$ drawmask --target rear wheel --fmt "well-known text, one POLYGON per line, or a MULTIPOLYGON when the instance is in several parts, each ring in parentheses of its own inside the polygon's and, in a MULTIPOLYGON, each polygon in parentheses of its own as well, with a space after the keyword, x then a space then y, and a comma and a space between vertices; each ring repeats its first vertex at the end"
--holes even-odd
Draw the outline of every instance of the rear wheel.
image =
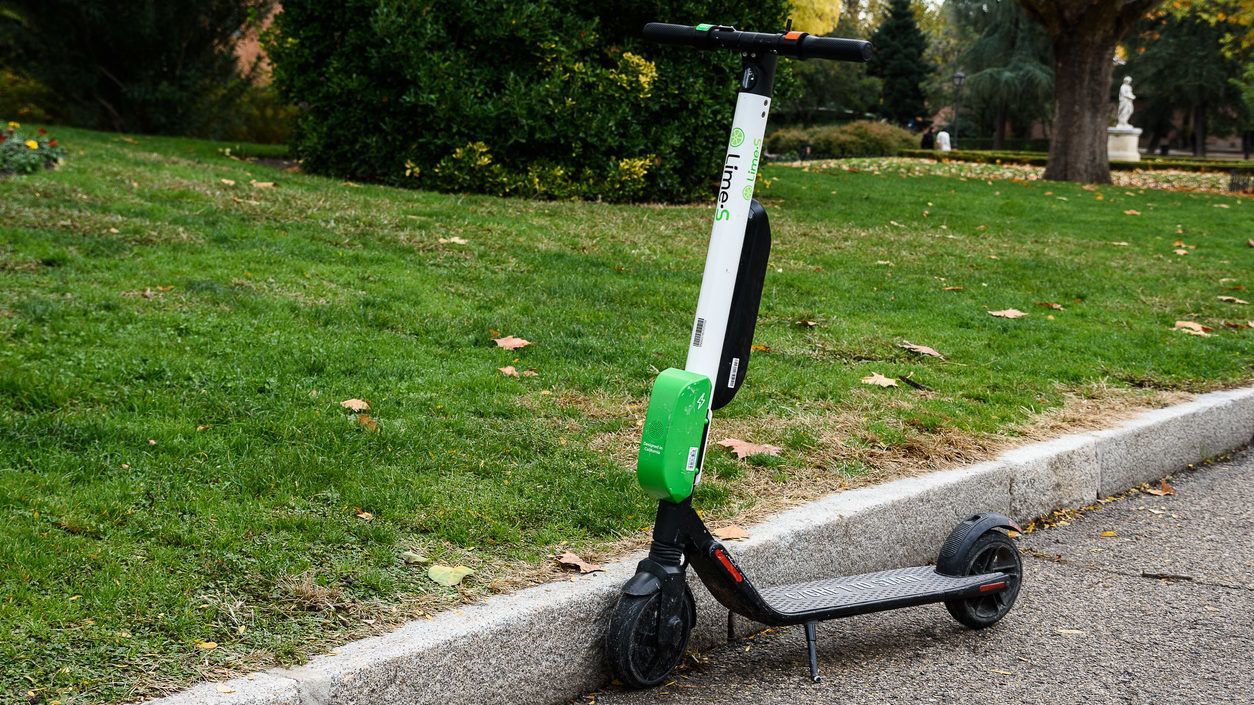
POLYGON ((665 610, 662 592, 641 596, 622 594, 612 616, 607 636, 607 651, 611 665, 618 679, 627 687, 641 688, 652 687, 662 683, 682 659, 696 618, 695 602, 686 585, 683 596, 670 610, 665 610))
POLYGON ((945 606, 955 619, 969 628, 980 629, 993 625, 1008 613, 1013 606, 1018 594, 1022 578, 1022 566, 1020 554, 1013 540, 999 531, 989 531, 980 537, 962 559, 963 575, 975 575, 998 572, 1007 574, 1007 585, 1005 589, 985 595, 964 599, 946 601, 945 606))

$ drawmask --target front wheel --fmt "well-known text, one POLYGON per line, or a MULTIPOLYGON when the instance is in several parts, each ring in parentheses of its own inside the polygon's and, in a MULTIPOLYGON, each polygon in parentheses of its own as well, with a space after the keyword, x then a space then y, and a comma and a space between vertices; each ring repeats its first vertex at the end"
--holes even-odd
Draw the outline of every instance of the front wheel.
POLYGON ((1013 606, 1019 592, 1022 576, 1022 566, 1020 554, 1013 540, 999 531, 988 531, 975 542, 961 561, 962 570, 961 575, 975 575, 999 572, 1007 574, 1007 585, 1005 589, 987 595, 946 601, 945 606, 955 619, 969 628, 980 629, 991 626, 1007 614, 1013 606))
POLYGON ((682 659, 696 618, 695 601, 686 585, 682 599, 668 610, 663 607, 666 601, 661 591, 642 596, 622 594, 612 616, 607 636, 607 651, 611 665, 618 679, 626 686, 636 688, 653 687, 662 683, 682 659))

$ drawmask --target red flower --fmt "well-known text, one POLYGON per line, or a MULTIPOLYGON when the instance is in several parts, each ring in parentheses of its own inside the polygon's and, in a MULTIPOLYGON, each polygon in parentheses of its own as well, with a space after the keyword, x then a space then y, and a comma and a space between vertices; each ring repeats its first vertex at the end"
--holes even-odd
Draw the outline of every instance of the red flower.
POLYGON ((58 146, 57 140, 55 138, 50 140, 49 139, 48 145, 49 147, 54 148, 58 146))
POLYGON ((38 134, 40 135, 44 135, 47 133, 46 129, 42 127, 38 129, 38 134))
POLYGON ((2 143, 6 141, 8 137, 4 134, 0 134, 0 143, 2 143))

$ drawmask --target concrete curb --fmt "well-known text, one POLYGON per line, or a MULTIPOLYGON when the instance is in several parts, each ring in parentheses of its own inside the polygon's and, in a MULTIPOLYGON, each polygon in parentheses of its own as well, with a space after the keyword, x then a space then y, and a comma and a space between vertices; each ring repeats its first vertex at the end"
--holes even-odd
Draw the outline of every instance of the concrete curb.
MULTIPOLYGON (((737 558, 750 573, 769 577, 761 582, 792 582, 929 562, 952 527, 962 518, 980 510, 1000 511, 1024 521, 1063 507, 1078 506, 1164 476, 1205 459, 1249 444, 1254 437, 1254 387, 1203 395, 1185 404, 1143 413, 1114 429, 1074 435, 1009 451, 993 461, 838 493, 790 510, 752 528, 752 538, 734 543, 737 558), (823 555, 809 552, 816 546, 834 547, 823 555)), ((353 642, 296 669, 275 669, 220 684, 204 684, 160 700, 158 705, 351 705, 371 703, 449 705, 495 703, 546 705, 567 701, 602 685, 610 678, 601 654, 601 635, 622 584, 633 572, 638 556, 606 567, 607 571, 570 582, 546 584, 402 626, 392 633, 353 642)), ((707 647, 726 640, 725 612, 697 581, 698 625, 693 637, 694 647, 707 647)), ((751 632, 754 627, 740 619, 736 631, 751 632)))

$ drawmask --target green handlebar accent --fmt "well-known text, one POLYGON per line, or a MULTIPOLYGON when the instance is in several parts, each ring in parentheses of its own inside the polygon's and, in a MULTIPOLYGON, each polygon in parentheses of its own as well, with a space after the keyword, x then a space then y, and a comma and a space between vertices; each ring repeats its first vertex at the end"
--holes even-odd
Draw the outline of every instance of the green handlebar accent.
POLYGON ((712 397, 712 382, 707 376, 671 368, 664 371, 655 379, 643 429, 637 465, 637 478, 643 489, 653 498, 678 503, 688 498, 693 491, 712 397))
POLYGON ((707 23, 703 23, 696 25, 695 29, 698 31, 708 31, 714 27, 715 25, 707 23))

